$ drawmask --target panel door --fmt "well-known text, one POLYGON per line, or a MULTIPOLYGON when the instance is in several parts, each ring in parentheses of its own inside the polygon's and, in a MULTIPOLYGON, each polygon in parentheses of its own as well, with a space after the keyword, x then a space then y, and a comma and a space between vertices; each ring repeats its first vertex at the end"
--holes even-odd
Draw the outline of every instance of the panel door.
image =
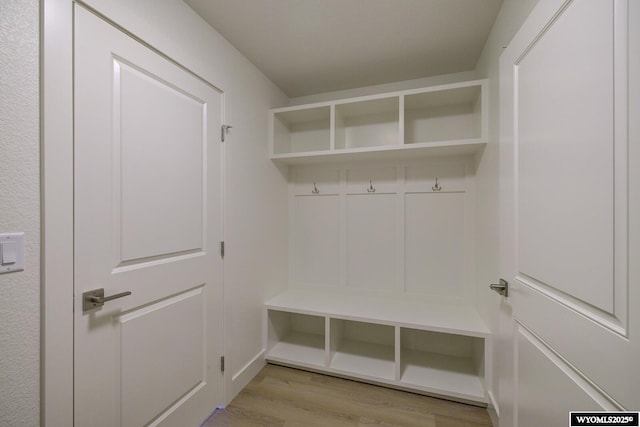
POLYGON ((513 380, 512 384, 502 381, 499 392, 501 426, 567 425, 570 410, 640 409, 640 371, 636 365, 640 357, 640 282, 638 274, 638 167, 637 113, 629 108, 638 98, 638 3, 625 1, 581 0, 577 1, 541 0, 501 57, 501 172, 502 276, 510 282, 508 303, 502 305, 506 314, 512 309, 511 337, 510 360, 504 364, 514 369, 504 374, 513 380))
POLYGON ((222 264, 218 249, 222 236, 221 191, 221 143, 219 139, 222 109, 222 93, 81 7, 75 7, 75 149, 75 235, 74 372, 75 426, 199 425, 223 400, 219 359, 222 353, 222 264), (104 306, 83 311, 83 292, 103 287, 106 297, 129 291, 131 295, 106 302, 104 306))

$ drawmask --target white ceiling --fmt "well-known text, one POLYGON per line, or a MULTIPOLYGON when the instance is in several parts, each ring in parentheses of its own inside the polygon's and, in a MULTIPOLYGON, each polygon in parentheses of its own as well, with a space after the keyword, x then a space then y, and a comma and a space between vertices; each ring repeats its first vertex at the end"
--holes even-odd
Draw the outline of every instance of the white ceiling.
POLYGON ((503 0, 184 0, 192 8, 239 50, 290 97, 299 96, 432 76, 455 72, 473 70, 503 0))

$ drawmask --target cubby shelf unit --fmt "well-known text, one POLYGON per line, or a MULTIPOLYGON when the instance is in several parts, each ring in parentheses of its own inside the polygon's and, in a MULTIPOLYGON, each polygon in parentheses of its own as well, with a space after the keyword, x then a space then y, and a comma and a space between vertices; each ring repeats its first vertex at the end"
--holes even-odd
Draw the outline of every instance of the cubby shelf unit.
POLYGON ((274 162, 289 164, 289 289, 265 303, 266 361, 479 405, 487 405, 485 378, 491 378, 491 333, 476 310, 473 296, 475 184, 473 156, 482 150, 487 142, 488 104, 486 79, 271 110, 270 156, 274 162))
POLYGON ((405 298, 386 298, 381 295, 313 290, 293 289, 280 294, 265 303, 265 317, 267 350, 265 359, 272 363, 309 369, 335 375, 480 405, 485 405, 487 401, 483 378, 488 375, 491 346, 489 331, 474 307, 424 302, 405 298))
POLYGON ((473 154, 483 149, 487 142, 488 104, 486 79, 473 81, 314 104, 288 107, 271 110, 270 153, 271 160, 291 164, 300 164, 360 160, 405 159, 419 157, 464 155, 473 154))

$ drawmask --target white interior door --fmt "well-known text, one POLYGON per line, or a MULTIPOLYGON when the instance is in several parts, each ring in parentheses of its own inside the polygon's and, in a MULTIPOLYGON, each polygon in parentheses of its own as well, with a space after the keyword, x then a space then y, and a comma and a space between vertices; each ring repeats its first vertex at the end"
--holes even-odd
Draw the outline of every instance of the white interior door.
POLYGON ((501 57, 501 207, 503 275, 510 282, 509 297, 513 312, 513 390, 501 390, 501 426, 567 426, 569 410, 636 410, 640 409, 640 283, 638 269, 640 163, 638 130, 639 34, 639 3, 625 0, 541 0, 501 57))
POLYGON ((75 142, 75 277, 74 400, 76 426, 127 426, 158 425, 197 426, 222 402, 222 375, 219 362, 222 352, 222 263, 218 249, 222 236, 222 155, 220 137, 222 93, 78 5, 75 9, 75 142), (131 295, 109 301, 99 308, 83 311, 83 292, 103 287, 106 297, 129 291, 131 295))

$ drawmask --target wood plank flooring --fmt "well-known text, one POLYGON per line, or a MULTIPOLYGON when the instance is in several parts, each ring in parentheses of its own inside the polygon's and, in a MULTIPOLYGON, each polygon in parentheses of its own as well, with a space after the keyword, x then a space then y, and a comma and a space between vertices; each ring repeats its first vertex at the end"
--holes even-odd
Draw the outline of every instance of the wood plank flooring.
POLYGON ((340 427, 344 426, 461 427, 491 427, 491 422, 486 409, 386 388, 294 369, 271 365, 267 365, 231 403, 227 408, 218 411, 204 423, 202 427, 256 427, 260 426, 277 427, 340 427))

